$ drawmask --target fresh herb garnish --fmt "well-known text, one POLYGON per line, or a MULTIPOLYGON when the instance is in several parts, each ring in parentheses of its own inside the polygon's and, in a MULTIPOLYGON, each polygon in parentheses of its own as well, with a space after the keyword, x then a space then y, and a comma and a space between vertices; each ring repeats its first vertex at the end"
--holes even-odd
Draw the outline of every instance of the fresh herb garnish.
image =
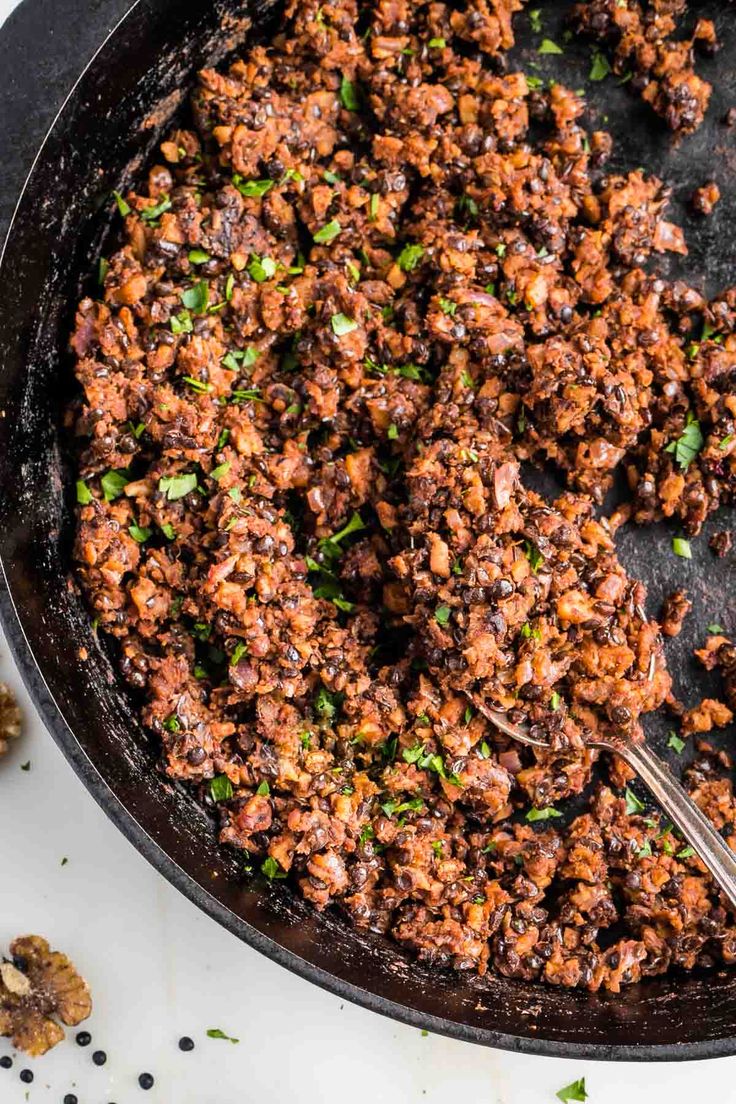
POLYGON ((184 307, 188 310, 198 314, 205 314, 209 303, 209 283, 205 280, 201 280, 197 284, 181 293, 180 298, 184 307))
POLYGON ((333 219, 320 228, 314 235, 313 239, 316 244, 327 244, 333 241, 341 232, 341 224, 337 219, 333 219))
POLYGON ((588 1099, 588 1095, 585 1085, 585 1079, 584 1077, 560 1089, 556 1094, 559 1100, 566 1104, 571 1101, 579 1102, 583 1102, 588 1099))
POLYGON ((450 606, 442 605, 435 610, 435 620, 439 625, 444 626, 448 624, 451 614, 450 606))
POLYGON ((260 257, 254 253, 247 267, 248 273, 255 282, 262 283, 270 279, 275 275, 277 267, 276 262, 270 257, 266 256, 260 257))
POLYGON ((100 482, 104 497, 107 502, 111 502, 122 495, 126 486, 130 480, 129 473, 124 469, 112 469, 102 476, 100 482))
POLYGON ((548 38, 544 38, 537 50, 538 53, 543 55, 548 54, 555 54, 559 55, 564 53, 563 49, 552 40, 548 38))
POLYGON ((77 480, 76 485, 76 500, 78 504, 83 505, 90 504, 93 500, 93 496, 86 484, 83 480, 77 480))
POLYGON ((262 197, 268 193, 274 185, 274 181, 269 179, 255 180, 244 180, 240 174, 234 174, 232 180, 233 184, 243 196, 250 197, 262 197))
POLYGON ((270 856, 264 860, 261 866, 261 870, 264 875, 271 880, 278 880, 287 878, 287 872, 282 869, 277 860, 270 856))
POLYGON ((673 454, 676 462, 683 471, 687 469, 694 459, 703 448, 704 440, 700 424, 691 411, 688 411, 686 423, 683 433, 679 438, 666 446, 665 452, 673 454))
POLYGON ((525 819, 531 823, 562 817, 562 813, 552 807, 547 807, 540 809, 533 806, 526 814, 525 819))
POLYGON ((134 523, 128 527, 128 531, 131 537, 138 543, 144 543, 151 537, 151 529, 146 527, 142 527, 134 523))
POLYGON ((678 736, 674 731, 670 731, 667 746, 676 751, 677 754, 681 754, 685 746, 685 741, 678 736))
POLYGON ((226 774, 220 774, 212 778, 210 782, 210 793, 213 800, 218 802, 230 799, 233 795, 233 790, 232 783, 226 774))
POLYGON ((131 207, 118 191, 113 191, 112 194, 116 202, 120 214, 124 217, 131 214, 131 207))
POLYGON ((340 87, 340 97, 342 105, 349 111, 358 111, 360 108, 360 96, 358 86, 343 75, 340 87))
POLYGON ((639 814, 643 812, 645 808, 644 803, 638 799, 638 798, 628 786, 625 790, 626 813, 630 815, 639 814))
POLYGON ((589 79, 596 82, 602 81, 611 71, 611 67, 606 56, 599 52, 595 52, 593 58, 589 75, 589 79))
POLYGON ((159 203, 153 206, 142 209, 140 213, 142 220, 149 222, 154 222, 165 212, 171 209, 172 205, 170 198, 168 196, 164 196, 159 203))
POLYGON ((229 1041, 234 1044, 239 1043, 239 1039, 229 1036, 220 1029, 208 1029, 206 1033, 209 1038, 229 1041))
POLYGON ((399 255, 396 262, 399 268, 405 272, 411 272, 415 270, 425 252, 424 247, 418 244, 413 244, 409 243, 404 246, 399 255))
POLYGON ((177 475, 161 477, 158 484, 158 490, 162 493, 164 493, 169 501, 175 501, 184 497, 190 492, 195 490, 197 486, 197 477, 195 473, 184 473, 177 475))
POLYGON ((188 258, 189 262, 195 265, 200 265, 206 263, 211 259, 210 254, 203 250, 199 249, 193 249, 188 254, 188 258))
POLYGON ((343 313, 336 313, 331 318, 331 327, 335 335, 339 337, 347 334, 353 331, 357 328, 357 322, 343 313))
POLYGON ((679 537, 675 537, 672 541, 672 550, 678 557, 686 559, 692 559, 692 553, 690 543, 686 539, 679 537))

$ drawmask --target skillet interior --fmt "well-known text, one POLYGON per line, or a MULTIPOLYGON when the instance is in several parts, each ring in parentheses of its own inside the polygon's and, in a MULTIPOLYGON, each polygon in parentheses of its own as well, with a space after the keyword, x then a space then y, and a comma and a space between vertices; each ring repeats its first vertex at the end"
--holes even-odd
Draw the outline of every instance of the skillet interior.
MULTIPOLYGON (((278 13, 273 2, 182 5, 172 0, 141 0, 97 55, 67 103, 38 158, 11 229, 0 274, 0 502, 0 548, 8 589, 0 598, 7 632, 26 680, 48 726, 83 781, 123 831, 170 881, 230 930, 282 964, 346 997, 417 1025, 481 1043, 546 1054, 628 1059, 695 1058, 736 1053, 736 976, 721 974, 651 980, 614 997, 424 972, 381 938, 357 934, 331 915, 317 916, 281 883, 242 882, 234 858, 216 848, 211 823, 190 798, 151 770, 154 754, 107 653, 92 634, 77 591, 67 583, 71 529, 70 471, 64 457, 59 414, 72 385, 65 351, 71 311, 108 229, 110 189, 124 183, 145 160, 199 65, 216 60, 248 32, 248 17, 259 34, 278 13), (90 653, 84 664, 76 656, 80 645, 90 653), (227 43, 219 39, 223 19, 227 43)), ((712 288, 727 286, 732 249, 728 229, 736 214, 736 190, 729 184, 728 134, 719 121, 736 99, 733 61, 736 57, 736 14, 713 3, 727 48, 701 70, 712 76, 717 66, 721 84, 705 127, 678 150, 629 95, 611 81, 587 87, 613 132, 626 137, 615 167, 647 164, 686 194, 714 173, 726 197, 711 221, 686 224, 692 250, 683 267, 693 284, 705 273, 712 288)), ((619 546, 628 569, 650 583, 653 610, 660 595, 686 582, 697 604, 691 626, 668 652, 679 691, 695 701, 695 671, 687 655, 710 619, 729 623, 729 562, 715 562, 701 537, 689 566, 671 556, 667 531, 657 528, 624 534, 619 546)), ((575 44, 565 54, 562 71, 573 88, 582 85, 589 67, 589 51, 575 44)), ((515 54, 523 64, 542 62, 540 73, 561 73, 559 59, 538 58, 527 27, 515 54)), ((551 34, 565 2, 544 4, 545 32, 551 34)), ((26 0, 24 11, 32 32, 34 3, 49 16, 45 0, 26 0)))

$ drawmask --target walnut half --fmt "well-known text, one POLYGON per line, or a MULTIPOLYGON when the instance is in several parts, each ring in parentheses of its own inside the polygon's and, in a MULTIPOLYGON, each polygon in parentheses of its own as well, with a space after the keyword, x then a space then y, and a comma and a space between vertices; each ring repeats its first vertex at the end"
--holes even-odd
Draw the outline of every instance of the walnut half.
POLYGON ((9 948, 13 960, 0 962, 0 1035, 10 1036, 14 1046, 33 1057, 44 1054, 64 1038, 64 1032, 57 1019, 67 1026, 75 1026, 88 1017, 93 1009, 89 987, 65 954, 50 950, 48 942, 42 937, 31 935, 15 939, 9 948))
POLYGON ((0 758, 8 751, 10 740, 19 737, 21 730, 21 712, 13 693, 5 683, 0 682, 0 758))

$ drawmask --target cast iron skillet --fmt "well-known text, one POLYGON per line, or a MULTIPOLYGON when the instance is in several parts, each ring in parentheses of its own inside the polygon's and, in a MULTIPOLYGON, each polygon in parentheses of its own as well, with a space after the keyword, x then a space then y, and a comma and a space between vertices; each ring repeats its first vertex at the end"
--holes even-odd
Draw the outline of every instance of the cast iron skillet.
MULTIPOLYGON (((65 347, 73 308, 110 226, 110 188, 123 186, 150 153, 199 65, 217 60, 247 34, 246 16, 264 34, 275 15, 273 2, 181 4, 180 0, 139 0, 95 55, 60 112, 33 166, 7 239, 0 277, 0 549, 7 587, 0 597, 5 629, 26 683, 49 729, 83 782, 115 823, 164 876, 226 928, 274 960, 340 996, 422 1028, 479 1043, 539 1054, 607 1059, 695 1059, 736 1053, 736 975, 723 972, 651 980, 614 997, 424 971, 380 937, 356 933, 331 914, 316 915, 285 886, 240 878, 236 859, 217 848, 212 824, 189 797, 151 770, 155 755, 103 644, 97 641, 69 573, 72 503, 59 414, 73 386, 65 347), (229 40, 223 43, 220 32, 223 18, 229 40)), ((612 81, 590 86, 593 103, 622 137, 621 165, 646 163, 686 193, 712 174, 729 185, 728 134, 719 123, 733 96, 734 13, 717 13, 728 48, 703 70, 720 74, 721 84, 707 127, 676 152, 651 116, 612 81)), ((90 23, 103 39, 111 14, 123 15, 125 0, 27 0, 10 29, 14 54, 25 60, 26 77, 16 63, 17 88, 5 90, 35 126, 39 109, 49 115, 60 92, 58 39, 81 71, 89 57, 90 23), (51 89, 29 68, 46 36, 58 59, 51 71, 51 89), (81 30, 67 35, 59 12, 71 13, 81 30)), ((669 654, 679 689, 693 701, 697 691, 688 654, 710 619, 728 623, 728 563, 715 563, 701 538, 691 564, 676 560, 669 551, 670 533, 656 529, 624 534, 619 545, 628 567, 648 581, 654 598, 685 582, 696 601, 694 624, 669 654)), ((693 281, 727 285, 736 200, 731 187, 715 219, 687 227, 694 250, 684 269, 693 281)), ((588 48, 572 42, 561 59, 537 56, 538 40, 521 19, 520 61, 563 76, 574 87, 584 83, 590 63, 588 48)), ((559 38, 560 2, 544 4, 545 32, 559 38)), ((20 132, 19 119, 8 115, 6 132, 20 132)))

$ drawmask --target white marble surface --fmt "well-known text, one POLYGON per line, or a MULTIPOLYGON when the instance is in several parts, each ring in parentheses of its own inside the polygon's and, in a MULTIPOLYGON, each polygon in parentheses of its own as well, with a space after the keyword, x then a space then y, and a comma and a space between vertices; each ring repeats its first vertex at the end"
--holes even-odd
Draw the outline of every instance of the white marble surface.
MULTIPOLYGON (((17 1060, 11 1071, 0 1069, 0 1104, 60 1102, 67 1092, 75 1092, 81 1104, 249 1104, 256 1101, 310 1104, 425 1104, 446 1104, 455 1099, 481 1104, 554 1104, 557 1089, 585 1075, 590 1104, 648 1104, 651 1100, 682 1104, 698 1100, 724 1104, 735 1100, 736 1059, 681 1065, 609 1065, 509 1055, 418 1032, 343 1002, 276 966, 229 935, 169 886, 112 826, 65 762, 31 706, 0 633, 0 677, 16 688, 25 713, 25 733, 0 768, 0 948, 19 932, 40 932, 69 954, 88 978, 94 994, 93 1046, 83 1051, 70 1040, 38 1062, 17 1060), (218 1027, 241 1040, 237 1045, 205 1038, 207 1028, 218 1027), (155 1089, 143 1094, 136 1081, 143 1069, 155 1074, 155 1089), (180 1054, 176 1041, 184 1033, 196 1040, 194 1053, 180 1054), (97 1069, 90 1058, 95 1045, 108 1051, 108 1064, 97 1069), (32 1069, 36 1078, 29 1087, 18 1079, 23 1065, 32 1069)), ((0 24, 14 5, 13 0, 0 0, 0 24)), ((0 1040, 0 1055, 11 1052, 0 1040)))

